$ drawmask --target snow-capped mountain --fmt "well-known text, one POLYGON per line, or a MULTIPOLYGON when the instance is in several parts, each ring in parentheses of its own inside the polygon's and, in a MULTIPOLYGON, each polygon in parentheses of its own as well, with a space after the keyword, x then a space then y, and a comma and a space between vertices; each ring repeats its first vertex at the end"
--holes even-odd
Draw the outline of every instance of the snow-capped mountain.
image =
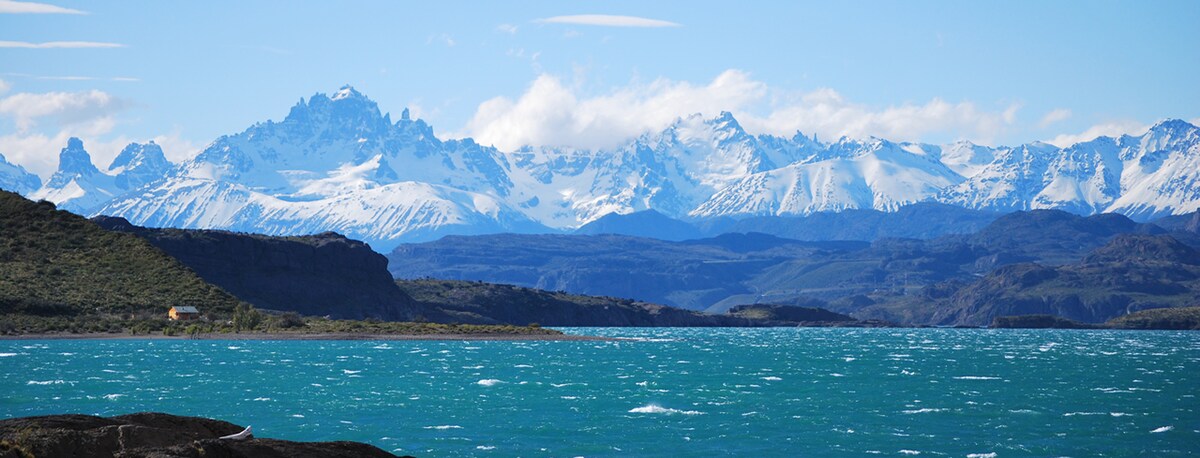
POLYGON ((143 144, 133 143, 126 146, 110 164, 108 173, 114 176, 114 183, 119 190, 134 190, 161 178, 174 166, 165 157, 160 146, 152 141, 143 144))
POLYGON ((543 231, 547 230, 508 204, 512 188, 506 156, 470 141, 441 141, 424 121, 410 119, 406 109, 396 123, 373 102, 352 88, 344 87, 332 96, 317 94, 293 107, 284 121, 260 123, 238 134, 221 137, 162 180, 106 204, 96 212, 124 217, 136 224, 161 227, 214 228, 275 234, 302 234, 333 230, 371 243, 378 248, 396 240, 426 240, 449 234, 543 231))
POLYGON ((1055 208, 1085 215, 1106 212, 1121 213, 1142 220, 1200 210, 1200 129, 1184 121, 1171 120, 1158 123, 1141 136, 1101 137, 1061 149, 1045 143, 1034 143, 1012 148, 996 148, 992 153, 994 160, 956 186, 948 188, 937 197, 940 201, 970 208, 1003 211, 1055 208))
POLYGON ((82 213, 121 216, 138 225, 226 229, 273 234, 300 234, 334 230, 386 250, 399 243, 435 239, 443 235, 571 230, 609 214, 653 210, 676 219, 804 214, 851 209, 895 210, 913 202, 938 201, 975 209, 1005 211, 1056 207, 1083 214, 1118 211, 1141 219, 1200 209, 1200 129, 1184 121, 1164 121, 1140 136, 1104 137, 1063 148, 1038 142, 1012 147, 988 147, 965 142, 939 145, 842 138, 827 144, 799 133, 790 138, 748 134, 729 112, 710 118, 697 115, 682 117, 663 130, 639 136, 616 148, 601 151, 531 146, 506 153, 468 140, 440 140, 426 122, 411 118, 406 109, 395 122, 372 101, 349 86, 330 95, 317 94, 296 104, 282 121, 255 124, 241 133, 219 137, 194 158, 173 167, 154 143, 126 147, 104 174, 95 168, 77 139, 63 149, 59 171, 33 196, 53 200, 82 213))
POLYGON ((85 215, 94 208, 112 199, 119 193, 113 177, 99 171, 93 163, 81 140, 73 137, 69 139, 66 147, 62 149, 59 155, 59 165, 56 171, 42 187, 29 196, 34 199, 52 201, 62 209, 85 215))
POLYGON ((80 139, 72 137, 60 152, 58 168, 46 183, 28 197, 53 202, 63 209, 82 214, 91 214, 93 210, 130 190, 139 188, 152 181, 162 178, 173 166, 163 156, 161 148, 152 142, 144 144, 131 143, 116 157, 107 173, 100 170, 96 167, 80 139))
POLYGON ((41 187, 41 181, 39 177, 29 172, 19 165, 11 163, 0 153, 0 189, 2 189, 21 194, 28 194, 36 190, 41 187))
POLYGON ((871 209, 894 211, 904 205, 927 200, 943 189, 964 179, 934 157, 910 151, 895 143, 877 139, 867 142, 843 139, 828 147, 826 156, 814 157, 775 169, 751 174, 721 189, 689 214, 696 217, 750 215, 800 215, 823 211, 839 211, 849 209, 871 209))

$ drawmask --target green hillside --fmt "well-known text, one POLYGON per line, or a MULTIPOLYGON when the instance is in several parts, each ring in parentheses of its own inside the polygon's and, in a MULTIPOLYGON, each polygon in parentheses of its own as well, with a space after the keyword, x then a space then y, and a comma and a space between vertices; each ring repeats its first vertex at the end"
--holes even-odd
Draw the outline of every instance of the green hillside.
POLYGON ((9 315, 8 321, 15 315, 51 317, 126 317, 130 315, 161 316, 172 306, 196 306, 205 314, 230 315, 239 301, 224 291, 207 283, 186 267, 136 236, 106 231, 80 216, 56 209, 52 203, 30 201, 14 193, 0 191, 0 315, 9 315))

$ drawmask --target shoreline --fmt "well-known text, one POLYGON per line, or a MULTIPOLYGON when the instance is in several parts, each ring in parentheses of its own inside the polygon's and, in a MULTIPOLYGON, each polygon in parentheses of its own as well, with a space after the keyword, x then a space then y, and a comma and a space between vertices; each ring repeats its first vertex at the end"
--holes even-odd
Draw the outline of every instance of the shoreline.
POLYGON ((258 333, 218 334, 202 334, 194 337, 183 335, 170 336, 147 334, 136 335, 125 333, 87 333, 85 334, 45 334, 1 335, 0 341, 23 340, 265 340, 359 341, 611 341, 622 340, 606 337, 562 334, 555 335, 547 334, 391 334, 345 333, 281 334, 258 333))

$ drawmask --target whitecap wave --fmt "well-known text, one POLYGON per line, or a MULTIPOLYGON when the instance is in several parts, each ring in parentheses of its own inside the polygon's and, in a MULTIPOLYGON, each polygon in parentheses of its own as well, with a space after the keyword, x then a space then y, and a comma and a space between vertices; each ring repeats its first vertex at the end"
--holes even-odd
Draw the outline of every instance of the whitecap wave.
POLYGON ((1174 427, 1172 426, 1165 426, 1154 429, 1150 432, 1153 433, 1162 433, 1170 431, 1174 429, 1174 427))
POLYGON ((486 386, 493 386, 500 383, 504 383, 500 380, 496 379, 483 379, 476 382, 477 385, 486 386))
POLYGON ((957 376, 953 379, 960 380, 1000 380, 1000 377, 990 376, 957 376))
POLYGON ((998 453, 992 452, 982 453, 967 454, 967 458, 996 458, 998 453))
POLYGON ((948 410, 944 408, 922 408, 920 409, 905 410, 901 413, 908 414, 915 414, 935 412, 940 412, 948 410))
POLYGON ((664 407, 653 404, 643 406, 634 408, 628 411, 630 413, 659 414, 671 414, 694 415, 703 415, 703 412, 691 410, 682 410, 664 407))
POLYGON ((66 382, 63 380, 55 380, 39 381, 31 380, 27 382, 27 385, 44 385, 59 384, 63 384, 66 382))
POLYGON ((909 455, 920 455, 921 453, 920 451, 904 449, 900 450, 899 451, 900 454, 909 455))
POLYGON ((762 380, 771 381, 780 381, 783 379, 782 378, 775 376, 768 376, 764 377, 761 377, 762 380))
POLYGON ((422 429, 439 430, 462 429, 464 428, 458 425, 438 425, 434 426, 426 426, 422 429))
POLYGON ((0 357, 9 357, 16 356, 19 354, 17 353, 0 353, 0 357))
POLYGON ((104 399, 112 400, 116 400, 120 398, 126 396, 123 394, 108 394, 103 396, 104 399))

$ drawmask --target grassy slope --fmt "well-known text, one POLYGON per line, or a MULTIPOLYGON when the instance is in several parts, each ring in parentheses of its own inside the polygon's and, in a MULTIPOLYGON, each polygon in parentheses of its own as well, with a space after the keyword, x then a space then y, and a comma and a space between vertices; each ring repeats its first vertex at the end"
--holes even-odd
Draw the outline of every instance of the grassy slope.
POLYGON ((239 303, 237 299, 220 289, 205 282, 190 270, 141 239, 132 235, 108 232, 77 215, 55 209, 51 203, 29 201, 15 194, 0 190, 0 314, 17 314, 66 316, 147 313, 161 315, 174 305, 198 306, 202 312, 228 314, 239 303))

